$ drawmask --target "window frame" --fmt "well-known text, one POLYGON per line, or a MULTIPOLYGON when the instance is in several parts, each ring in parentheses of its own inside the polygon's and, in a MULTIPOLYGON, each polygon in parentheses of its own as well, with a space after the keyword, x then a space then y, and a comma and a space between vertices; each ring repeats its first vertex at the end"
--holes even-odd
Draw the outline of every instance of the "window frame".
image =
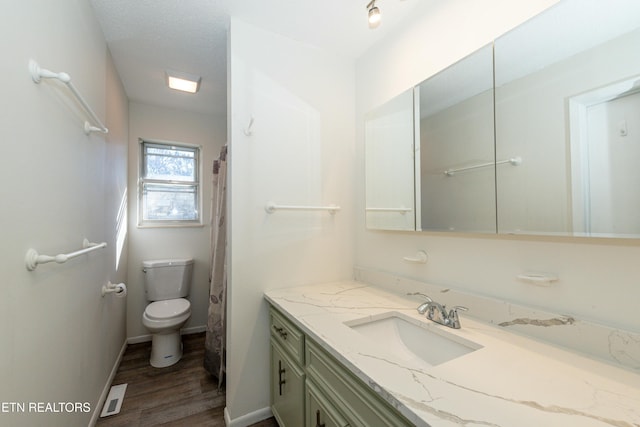
POLYGON ((202 165, 202 146, 188 143, 170 141, 154 140, 139 138, 138 186, 138 216, 137 227, 142 228, 169 227, 199 227, 203 226, 202 220, 203 216, 202 207, 202 184, 201 179, 202 175, 201 171, 202 165), (146 184, 153 184, 183 186, 191 186, 195 187, 195 209, 197 217, 194 219, 144 219, 144 196, 146 184), (146 178, 146 152, 145 147, 155 146, 162 148, 169 148, 174 147, 178 149, 185 149, 194 153, 194 169, 195 181, 190 181, 172 180, 152 178, 146 178))

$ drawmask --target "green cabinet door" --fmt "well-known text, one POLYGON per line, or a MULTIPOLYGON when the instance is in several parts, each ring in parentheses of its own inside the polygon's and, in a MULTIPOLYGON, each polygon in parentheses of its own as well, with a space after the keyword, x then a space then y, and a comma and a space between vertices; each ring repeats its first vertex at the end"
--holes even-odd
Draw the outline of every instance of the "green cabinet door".
POLYGON ((287 354, 278 344, 272 341, 271 344, 271 382, 272 412, 281 427, 302 427, 304 424, 304 386, 305 376, 304 372, 287 354))
POLYGON ((306 422, 305 427, 347 427, 349 424, 335 409, 319 389, 315 385, 312 381, 307 380, 305 389, 306 415, 306 422))

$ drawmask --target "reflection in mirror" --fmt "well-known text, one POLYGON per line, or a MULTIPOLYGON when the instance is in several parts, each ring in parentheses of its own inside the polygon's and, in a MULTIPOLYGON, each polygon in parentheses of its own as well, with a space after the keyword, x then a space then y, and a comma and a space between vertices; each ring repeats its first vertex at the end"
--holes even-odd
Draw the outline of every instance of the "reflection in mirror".
POLYGON ((367 114, 365 118, 365 167, 366 207, 366 226, 371 229, 394 230, 415 230, 414 169, 414 110, 413 91, 409 90, 367 114))
POLYGON ((496 233, 493 97, 493 59, 492 46, 488 45, 423 82, 415 89, 419 102, 419 121, 415 130, 419 137, 419 166, 420 176, 417 203, 421 207, 416 230, 452 231, 490 233, 496 233))
POLYGON ((633 0, 617 0, 614 7, 605 1, 565 0, 495 41, 496 117, 496 153, 498 159, 517 155, 522 157, 523 164, 516 168, 497 168, 498 232, 505 233, 588 236, 640 237, 640 166, 640 101, 640 2, 633 0))

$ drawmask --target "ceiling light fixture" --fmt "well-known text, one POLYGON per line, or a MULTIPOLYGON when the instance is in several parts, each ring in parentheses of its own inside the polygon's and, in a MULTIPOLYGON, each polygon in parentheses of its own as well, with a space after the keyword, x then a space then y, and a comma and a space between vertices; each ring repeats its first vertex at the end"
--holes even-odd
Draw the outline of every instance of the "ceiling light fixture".
POLYGON ((371 0, 369 4, 366 6, 368 9, 368 17, 369 27, 372 29, 377 28, 380 24, 381 16, 379 8, 375 6, 375 0, 371 0))
POLYGON ((201 77, 181 72, 170 70, 166 70, 167 84, 169 88, 185 92, 192 93, 196 93, 199 89, 201 77))

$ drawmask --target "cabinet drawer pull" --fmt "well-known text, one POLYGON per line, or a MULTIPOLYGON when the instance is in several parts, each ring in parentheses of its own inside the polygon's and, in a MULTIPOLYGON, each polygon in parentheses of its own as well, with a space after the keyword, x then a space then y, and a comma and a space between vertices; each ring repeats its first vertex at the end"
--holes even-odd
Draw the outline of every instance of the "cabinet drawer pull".
POLYGON ((285 340, 287 339, 287 333, 284 329, 284 328, 273 325, 274 330, 279 334, 279 336, 285 340))
POLYGON ((316 427, 325 427, 325 425, 323 422, 321 425, 320 420, 320 411, 319 408, 316 412, 316 427))
POLYGON ((279 394, 281 397, 283 393, 282 391, 282 387, 286 382, 287 381, 283 378, 283 374, 286 374, 286 370, 282 367, 282 361, 278 360, 279 378, 279 394))

